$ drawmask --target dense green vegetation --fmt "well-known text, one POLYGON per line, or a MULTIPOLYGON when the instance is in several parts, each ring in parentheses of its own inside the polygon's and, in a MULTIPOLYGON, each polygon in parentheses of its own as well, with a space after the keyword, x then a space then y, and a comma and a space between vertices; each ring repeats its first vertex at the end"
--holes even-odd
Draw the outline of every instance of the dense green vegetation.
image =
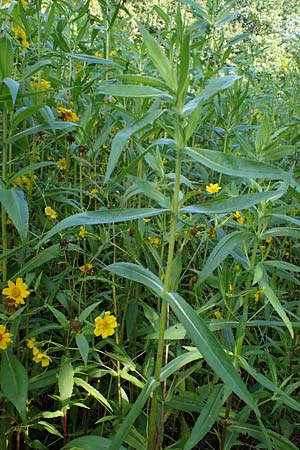
POLYGON ((277 9, 268 1, 261 10, 258 2, 210 0, 151 5, 148 11, 138 3, 88 2, 2 1, 0 45, 1 175, 1 247, 2 299, 0 315, 0 449, 169 450, 257 448, 283 450, 296 450, 300 446, 299 357, 299 223, 299 80, 297 2, 277 2, 277 9), (270 39, 276 25, 281 39, 270 39))

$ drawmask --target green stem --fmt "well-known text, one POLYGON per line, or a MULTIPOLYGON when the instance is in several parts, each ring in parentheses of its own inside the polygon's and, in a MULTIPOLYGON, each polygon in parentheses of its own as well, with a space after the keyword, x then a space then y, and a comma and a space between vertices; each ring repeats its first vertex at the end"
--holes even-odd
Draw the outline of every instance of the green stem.
POLYGON ((258 241, 254 242, 252 257, 250 263, 249 271, 246 283, 246 292, 243 304, 243 313, 242 318, 239 329, 237 335, 235 351, 235 355, 237 356, 241 354, 243 343, 245 337, 246 331, 246 325, 248 318, 248 313, 249 301, 251 285, 253 277, 253 271, 255 266, 257 249, 258 249, 258 241))
MULTIPOLYGON (((156 381, 160 381, 160 376, 165 348, 164 336, 167 317, 167 303, 165 299, 165 296, 168 292, 170 288, 173 268, 174 253, 176 238, 177 217, 179 212, 180 203, 179 198, 181 167, 181 149, 178 145, 177 151, 175 179, 172 214, 170 224, 170 231, 168 253, 166 270, 163 289, 163 296, 161 304, 159 337, 158 339, 156 360, 154 376, 156 381)), ((158 428, 156 420, 157 419, 158 401, 159 393, 157 389, 153 392, 149 422, 148 445, 147 450, 156 450, 156 444, 159 444, 158 439, 162 432, 158 428)), ((163 424, 163 421, 158 421, 162 424, 163 424)))
MULTIPOLYGON (((3 135, 2 154, 2 190, 7 190, 7 178, 8 156, 8 147, 6 142, 7 138, 7 111, 3 109, 2 116, 3 135)), ((1 219, 2 241, 2 253, 5 254, 7 250, 8 246, 7 240, 6 219, 6 212, 2 204, 1 213, 1 219)), ((4 258, 2 268, 2 276, 3 284, 6 284, 7 280, 7 260, 4 258)))

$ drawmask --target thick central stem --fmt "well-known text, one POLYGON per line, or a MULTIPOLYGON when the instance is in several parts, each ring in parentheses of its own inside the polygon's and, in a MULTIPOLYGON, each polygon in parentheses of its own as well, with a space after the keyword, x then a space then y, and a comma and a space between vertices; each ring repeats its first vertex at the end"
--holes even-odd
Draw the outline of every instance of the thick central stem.
MULTIPOLYGON (((176 231, 177 221, 180 205, 179 197, 181 169, 181 150, 182 146, 181 140, 177 139, 176 165, 174 191, 172 206, 172 213, 170 221, 170 231, 168 253, 166 271, 164 281, 160 315, 160 325, 155 368, 154 376, 156 381, 160 381, 160 376, 165 348, 164 335, 166 326, 167 312, 167 304, 165 296, 169 291, 171 283, 171 279, 172 275, 176 237, 176 231)), ((159 443, 158 441, 161 434, 158 423, 163 424, 163 421, 157 420, 158 402, 159 393, 157 388, 153 394, 149 422, 148 445, 147 450, 155 450, 159 443)))

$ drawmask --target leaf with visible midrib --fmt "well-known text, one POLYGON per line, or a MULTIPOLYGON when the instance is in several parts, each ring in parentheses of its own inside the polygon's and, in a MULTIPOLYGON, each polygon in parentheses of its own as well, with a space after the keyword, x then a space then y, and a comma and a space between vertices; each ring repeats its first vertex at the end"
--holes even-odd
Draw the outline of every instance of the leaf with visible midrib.
POLYGON ((2 352, 1 368, 0 381, 2 390, 5 397, 15 406, 21 417, 23 421, 26 421, 26 402, 28 390, 28 375, 26 370, 19 360, 17 359, 15 355, 10 352, 10 350, 6 350, 8 351, 2 352))

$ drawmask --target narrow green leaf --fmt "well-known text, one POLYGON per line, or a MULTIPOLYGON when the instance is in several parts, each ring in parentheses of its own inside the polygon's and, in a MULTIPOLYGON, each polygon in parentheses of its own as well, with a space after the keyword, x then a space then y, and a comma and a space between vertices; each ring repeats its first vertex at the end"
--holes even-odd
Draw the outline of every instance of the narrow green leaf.
POLYGON ((20 83, 8 77, 2 80, 2 82, 8 87, 12 100, 14 106, 15 104, 20 86, 20 83))
POLYGON ((60 399, 63 404, 63 405, 68 401, 69 401, 71 397, 73 392, 74 382, 74 372, 72 364, 70 362, 66 362, 63 360, 59 371, 58 378, 58 383, 60 399))
MULTIPOLYGON (((111 440, 106 438, 101 437, 92 435, 88 435, 90 436, 82 436, 78 438, 74 439, 65 445, 62 450, 68 449, 73 450, 109 450, 109 447, 111 443, 111 440)), ((127 450, 125 447, 121 446, 117 449, 120 450, 127 450)))
POLYGON ((256 380, 263 386, 269 390, 277 394, 284 404, 297 411, 300 411, 300 403, 296 400, 289 396, 286 392, 279 388, 270 380, 265 376, 261 374, 248 364, 246 360, 240 356, 238 356, 239 364, 256 380))
MULTIPOLYGON (((286 438, 283 436, 271 430, 267 430, 268 435, 271 439, 275 449, 278 450, 299 450, 299 448, 286 438)), ((229 431, 236 432, 249 435, 257 439, 262 441, 263 437, 263 434, 260 428, 254 425, 246 424, 237 424, 235 425, 230 425, 228 428, 229 431)))
POLYGON ((74 377, 74 382, 76 385, 81 387, 86 391, 100 403, 110 412, 112 412, 112 408, 108 401, 99 391, 84 380, 80 378, 76 377, 74 377))
POLYGON ((7 77, 10 77, 12 73, 14 64, 14 52, 11 38, 7 32, 1 30, 0 35, 0 79, 3 79, 7 77))
POLYGON ((65 328, 69 328, 69 321, 63 313, 54 307, 50 305, 47 305, 47 307, 51 312, 60 324, 61 326, 65 328))
POLYGON ((131 124, 131 126, 119 131, 114 138, 112 142, 112 146, 108 162, 104 183, 106 183, 110 177, 122 153, 125 148, 130 137, 134 134, 138 132, 154 122, 154 121, 164 113, 160 110, 154 110, 156 111, 151 111, 146 114, 142 118, 137 120, 131 124))
POLYGON ((203 358, 202 357, 202 356, 198 350, 193 350, 180 355, 169 362, 163 367, 161 371, 160 378, 161 382, 165 381, 165 380, 186 365, 192 363, 190 362, 196 361, 203 358))
POLYGON ((113 61, 108 59, 100 58, 91 55, 81 54, 66 53, 66 56, 82 61, 83 61, 89 64, 97 64, 108 65, 122 68, 121 67, 120 65, 113 61))
POLYGON ((98 301, 93 303, 84 309, 80 314, 78 318, 78 319, 80 322, 84 322, 88 317, 94 309, 96 309, 101 302, 102 301, 98 301))
POLYGON ((146 382, 143 389, 134 403, 129 413, 124 420, 118 430, 109 447, 109 450, 119 450, 121 445, 124 441, 130 430, 135 421, 139 416, 144 405, 154 390, 159 386, 159 382, 155 381, 154 377, 150 377, 146 382))
POLYGON ((262 278, 259 282, 260 287, 271 304, 283 321, 290 333, 292 338, 294 337, 294 334, 292 325, 278 298, 273 290, 269 285, 267 280, 266 277, 262 277, 262 278))
POLYGON ((42 162, 30 165, 29 165, 21 169, 17 172, 10 176, 8 180, 8 186, 12 184, 16 179, 27 174, 29 174, 43 167, 54 166, 56 167, 57 166, 56 162, 42 162))
POLYGON ((285 236, 297 239, 300 239, 300 229, 295 227, 277 227, 268 230, 263 233, 260 237, 260 238, 264 240, 270 237, 285 236))
POLYGON ((1 388, 4 396, 15 406, 21 418, 25 422, 26 420, 26 403, 28 391, 28 378, 27 371, 21 363, 11 351, 7 350, 2 352, 0 379, 1 388))
POLYGON ((167 209, 142 208, 133 209, 106 209, 90 212, 78 213, 63 220, 53 227, 40 241, 38 245, 39 246, 56 234, 68 228, 76 226, 88 225, 106 224, 124 222, 134 220, 141 218, 152 217, 167 212, 167 209))
POLYGON ((224 395, 224 386, 220 385, 216 385, 213 389, 202 410, 195 424, 192 429, 189 437, 185 444, 183 450, 190 450, 194 448, 206 434, 207 434, 218 418, 226 398, 224 395))
POLYGON ((244 157, 212 150, 193 148, 185 148, 184 152, 196 161, 217 172, 229 175, 245 178, 260 178, 285 180, 286 182, 290 183, 291 179, 290 175, 278 167, 258 161, 248 159, 244 157))
POLYGON ((82 332, 80 332, 76 334, 76 343, 81 356, 83 360, 85 365, 87 365, 89 350, 89 346, 88 342, 86 338, 82 332))
MULTIPOLYGON (((204 321, 198 317, 193 309, 181 296, 176 293, 166 293, 165 298, 178 318, 183 325, 195 345, 211 367, 227 386, 252 408, 256 415, 261 415, 255 403, 237 372, 230 359, 214 335, 209 329, 204 321)), ((150 271, 138 265, 130 263, 117 263, 107 266, 107 270, 125 278, 141 283, 154 291, 157 296, 162 297, 164 293, 163 289, 163 285, 160 279, 150 271)))
POLYGON ((72 127, 78 127, 78 124, 71 122, 67 122, 55 121, 53 125, 51 127, 48 125, 44 124, 31 127, 21 132, 20 132, 6 140, 6 143, 13 143, 25 137, 33 134, 37 134, 39 131, 56 130, 65 130, 72 127))
POLYGON ((97 92, 106 95, 111 95, 117 97, 134 98, 161 97, 161 96, 165 97, 172 98, 168 92, 160 90, 156 88, 148 86, 135 85, 115 84, 106 84, 102 83, 100 87, 98 87, 97 92))
POLYGON ((223 200, 213 200, 206 203, 202 205, 192 205, 185 207, 181 209, 180 213, 213 214, 232 212, 239 210, 247 209, 261 202, 272 201, 281 197, 286 191, 285 189, 283 190, 262 192, 260 193, 248 194, 226 198, 223 200))
POLYGON ((172 89, 174 93, 177 91, 177 82, 175 74, 171 63, 162 50, 159 45, 153 38, 150 34, 142 24, 138 22, 139 31, 142 35, 150 56, 160 75, 168 85, 172 89))
MULTIPOLYGON (((62 250, 59 243, 49 247, 42 251, 38 254, 30 259, 26 264, 24 264, 22 268, 14 274, 14 279, 22 276, 23 274, 31 272, 35 269, 40 267, 44 264, 58 257, 62 254, 62 250)), ((68 244, 67 251, 75 251, 78 253, 82 252, 82 249, 78 246, 74 244, 68 244)))
POLYGON ((15 189, 9 189, 0 191, 0 201, 2 205, 6 211, 12 222, 18 231, 20 237, 23 244, 25 243, 27 238, 29 226, 29 216, 28 205, 23 192, 19 190, 15 189))
POLYGON ((197 285, 203 283, 213 272, 225 259, 234 249, 236 246, 240 244, 247 239, 249 239, 252 237, 251 233, 241 231, 237 231, 223 237, 214 248, 207 260, 203 269, 198 276, 197 285))
POLYGON ((48 65, 51 66, 52 64, 52 60, 50 59, 43 59, 31 66, 26 66, 26 69, 22 76, 20 80, 22 82, 30 78, 43 67, 48 65))
POLYGON ((190 33, 185 33, 182 40, 180 51, 180 64, 178 70, 178 81, 177 100, 177 104, 183 107, 187 89, 189 82, 189 75, 190 53, 190 33))
POLYGON ((240 76, 233 75, 224 76, 219 78, 210 79, 205 87, 200 94, 196 96, 193 100, 190 101, 185 105, 184 110, 185 115, 189 115, 201 104, 205 102, 218 93, 231 87, 237 80, 241 78, 240 76))

